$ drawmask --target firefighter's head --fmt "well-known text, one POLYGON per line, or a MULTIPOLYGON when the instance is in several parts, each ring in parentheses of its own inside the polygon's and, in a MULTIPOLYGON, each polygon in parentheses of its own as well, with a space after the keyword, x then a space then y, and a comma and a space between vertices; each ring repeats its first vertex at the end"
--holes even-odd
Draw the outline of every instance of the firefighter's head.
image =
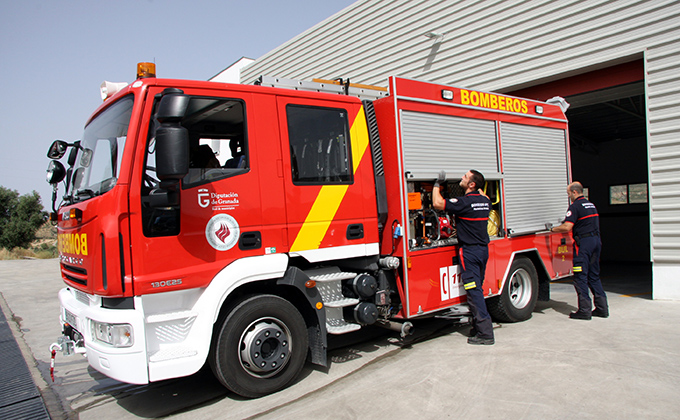
POLYGON ((467 191, 472 190, 477 190, 484 187, 485 179, 482 173, 476 170, 472 169, 465 174, 462 178, 459 185, 467 191))
POLYGON ((583 195, 584 190, 582 184, 579 182, 574 182, 570 184, 569 184, 567 188, 567 193, 569 197, 572 202, 583 195))

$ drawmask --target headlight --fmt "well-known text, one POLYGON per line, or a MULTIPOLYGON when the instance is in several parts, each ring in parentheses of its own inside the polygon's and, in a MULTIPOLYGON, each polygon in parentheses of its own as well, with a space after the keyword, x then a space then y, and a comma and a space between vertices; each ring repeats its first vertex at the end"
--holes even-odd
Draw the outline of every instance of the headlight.
POLYGON ((134 343, 132 326, 128 324, 111 324, 98 322, 93 320, 89 320, 92 338, 93 340, 105 343, 115 347, 131 347, 134 343))
POLYGON ((53 185, 57 184, 63 180, 65 176, 66 172, 64 166, 59 161, 53 160, 48 164, 46 179, 49 184, 53 185))

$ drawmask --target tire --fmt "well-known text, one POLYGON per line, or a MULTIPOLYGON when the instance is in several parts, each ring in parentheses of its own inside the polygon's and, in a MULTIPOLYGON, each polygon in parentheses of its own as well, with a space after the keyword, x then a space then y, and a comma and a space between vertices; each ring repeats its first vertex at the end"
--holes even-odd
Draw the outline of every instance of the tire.
POLYGON ((492 317, 496 320, 502 322, 518 322, 530 319, 538 298, 538 276, 532 261, 525 257, 518 257, 513 262, 501 294, 487 300, 487 307, 492 317))
POLYGON ((245 299, 233 308, 219 328, 211 348, 209 363, 217 379, 228 389, 244 397, 255 398, 276 392, 284 388, 297 378, 303 367, 308 350, 308 336, 306 325, 298 310, 289 302, 277 296, 271 295, 257 295, 245 299))

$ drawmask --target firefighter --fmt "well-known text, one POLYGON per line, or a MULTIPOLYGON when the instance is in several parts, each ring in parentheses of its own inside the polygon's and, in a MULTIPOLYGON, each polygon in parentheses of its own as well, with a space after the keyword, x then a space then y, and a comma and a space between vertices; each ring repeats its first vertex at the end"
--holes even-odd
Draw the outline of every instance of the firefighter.
POLYGON ((461 178, 460 185, 465 191, 465 196, 445 200, 440 191, 440 184, 446 180, 445 172, 441 171, 433 189, 433 207, 438 210, 445 210, 454 216, 458 234, 459 258, 462 270, 462 279, 467 295, 467 300, 473 316, 471 336, 467 339, 469 344, 482 345, 494 345, 494 337, 492 321, 487 309, 482 286, 489 254, 488 249, 489 238, 487 230, 488 217, 491 206, 489 198, 478 191, 485 185, 484 175, 475 170, 470 170, 461 178))
POLYGON ((574 284, 578 299, 578 310, 570 314, 570 318, 574 319, 589 320, 594 316, 606 318, 609 314, 607 298, 600 279, 600 267, 599 262, 601 250, 601 242, 599 228, 599 217, 596 207, 583 196, 583 186, 578 182, 572 182, 567 188, 567 193, 571 201, 564 220, 562 224, 556 227, 550 227, 551 232, 567 232, 572 231, 574 241, 573 262, 574 284), (592 309, 592 304, 589 294, 589 288, 593 295, 595 310, 592 309))

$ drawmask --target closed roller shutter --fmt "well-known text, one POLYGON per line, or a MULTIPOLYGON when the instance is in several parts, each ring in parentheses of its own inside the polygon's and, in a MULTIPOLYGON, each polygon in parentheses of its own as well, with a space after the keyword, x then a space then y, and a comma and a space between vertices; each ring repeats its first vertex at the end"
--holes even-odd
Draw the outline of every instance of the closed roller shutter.
POLYGON ((568 169, 565 161, 566 151, 566 135, 565 130, 506 123, 501 123, 500 127, 503 162, 503 172, 505 189, 506 216, 508 235, 518 235, 545 230, 545 223, 549 222, 555 225, 563 220, 569 201, 566 191, 568 183, 568 169))
POLYGON ((495 122, 491 121, 408 111, 401 111, 401 123, 404 157, 404 170, 411 173, 412 179, 435 179, 440 170, 445 170, 449 179, 457 179, 471 169, 479 170, 489 179, 498 179, 500 176, 498 168, 496 131, 495 122))

